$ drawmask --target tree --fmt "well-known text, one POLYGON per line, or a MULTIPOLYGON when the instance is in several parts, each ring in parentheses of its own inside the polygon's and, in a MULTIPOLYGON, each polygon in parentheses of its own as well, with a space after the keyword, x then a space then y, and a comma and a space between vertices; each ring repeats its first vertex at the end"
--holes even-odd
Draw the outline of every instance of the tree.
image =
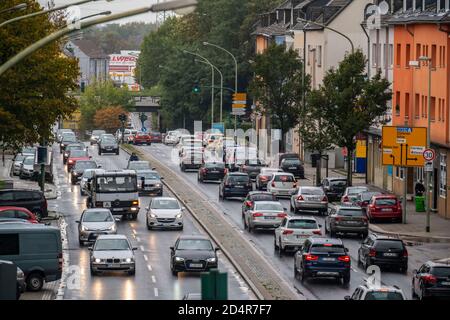
POLYGON ((274 44, 269 46, 265 52, 256 56, 253 68, 255 75, 250 86, 250 91, 254 99, 260 103, 258 108, 261 113, 269 115, 272 123, 271 128, 281 129, 282 143, 280 150, 283 153, 285 146, 285 134, 297 125, 299 120, 298 117, 302 108, 302 98, 304 90, 308 90, 309 86, 309 78, 307 78, 304 86, 302 81, 303 69, 303 65, 298 56, 297 52, 291 49, 287 50, 284 46, 274 44))
MULTIPOLYGON (((76 89, 79 72, 77 60, 63 56, 61 51, 62 43, 57 41, 42 48, 0 76, 0 110, 2 121, 6 121, 6 126, 0 126, 0 138, 3 142, 3 147, 12 147, 16 149, 23 145, 53 140, 52 127, 58 119, 67 117, 76 110, 78 104, 75 98, 67 93, 76 89)), ((60 16, 53 16, 43 15, 10 24, 0 29, 0 65, 28 46, 60 28, 64 21, 60 16)), ((25 10, 1 14, 2 21, 41 10, 40 5, 35 1, 27 1, 28 5, 25 10)), ((24 1, 17 0, 7 0, 0 3, 0 10, 12 7, 24 1)))
POLYGON ((300 109, 299 120, 299 132, 306 149, 311 151, 319 156, 319 160, 316 167, 316 185, 319 185, 321 181, 321 160, 326 151, 331 150, 333 146, 333 119, 329 119, 327 116, 327 111, 329 107, 327 107, 328 100, 322 87, 311 91, 307 96, 307 104, 300 109))
POLYGON ((326 113, 329 122, 333 124, 333 136, 335 144, 347 148, 347 176, 350 187, 352 184, 352 170, 351 165, 354 152, 356 148, 356 135, 363 132, 373 126, 379 124, 384 124, 382 117, 386 112, 388 107, 387 103, 391 100, 392 94, 390 88, 390 83, 382 77, 379 71, 372 79, 368 79, 365 73, 366 59, 361 50, 357 50, 355 53, 347 54, 344 59, 339 65, 337 69, 333 69, 329 70, 324 78, 322 90, 323 94, 327 101, 323 104, 327 109, 326 113))
POLYGON ((108 107, 97 110, 94 117, 93 121, 96 128, 101 128, 106 131, 110 133, 114 133, 118 129, 121 127, 121 122, 119 119, 119 115, 124 113, 125 115, 129 113, 123 108, 119 106, 114 107, 108 107))

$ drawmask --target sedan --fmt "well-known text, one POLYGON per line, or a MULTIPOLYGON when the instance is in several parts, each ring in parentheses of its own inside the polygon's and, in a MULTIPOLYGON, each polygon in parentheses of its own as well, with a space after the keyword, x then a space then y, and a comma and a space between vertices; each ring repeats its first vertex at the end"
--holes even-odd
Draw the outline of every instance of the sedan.
POLYGON ((246 197, 249 192, 252 191, 253 187, 252 183, 248 175, 243 173, 227 173, 219 187, 219 200, 225 200, 230 197, 239 197, 241 198, 246 197))
POLYGON ((117 226, 114 218, 112 214, 109 209, 94 208, 96 209, 87 209, 83 212, 79 221, 75 221, 79 224, 78 225, 79 242, 80 246, 83 246, 85 242, 94 242, 99 235, 106 234, 116 234, 117 230, 117 226))
POLYGON ((330 234, 331 238, 335 237, 337 233, 347 234, 350 233, 356 233, 362 235, 363 239, 367 237, 369 232, 369 226, 367 217, 363 208, 344 205, 331 205, 329 209, 329 213, 325 220, 325 232, 330 234))
POLYGON ((275 173, 272 177, 267 186, 267 191, 270 192, 278 197, 290 197, 296 192, 297 186, 296 180, 293 174, 289 173, 275 173))
POLYGON ((276 201, 259 201, 254 204, 252 210, 245 211, 244 220, 244 228, 247 229, 250 233, 254 230, 258 228, 265 229, 275 229, 279 227, 282 221, 287 215, 283 207, 280 202, 276 201))
POLYGON ((297 191, 291 198, 290 204, 291 208, 291 212, 297 213, 300 211, 318 211, 320 214, 325 215, 327 211, 328 205, 328 199, 323 190, 319 187, 299 187, 297 191))
POLYGON ((367 187, 363 186, 360 186, 356 187, 349 187, 345 190, 344 194, 341 199, 341 203, 353 203, 357 198, 360 193, 369 191, 367 187))
POLYGON ((362 192, 357 195, 355 201, 352 203, 366 210, 368 205, 370 202, 373 196, 378 196, 383 194, 380 192, 362 192))
POLYGON ((394 220, 401 224, 403 215, 402 214, 402 204, 395 195, 382 195, 378 196, 373 196, 367 208, 367 216, 372 223, 375 220, 390 220, 388 221, 394 220))
POLYGON ((163 197, 154 198, 147 209, 146 220, 147 220, 146 224, 149 231, 154 228, 162 228, 183 230, 183 212, 184 208, 179 204, 178 200, 173 198, 163 197))
POLYGON ((268 182, 272 179, 272 176, 274 173, 283 172, 281 169, 273 168, 261 168, 260 172, 256 177, 256 189, 259 190, 265 190, 267 187, 268 182))
POLYGON ((144 132, 139 132, 134 135, 133 142, 134 145, 143 145, 143 144, 147 145, 151 145, 151 139, 149 134, 144 132))
POLYGON ((134 252, 138 248, 133 247, 128 239, 125 235, 100 235, 93 246, 89 248, 90 252, 90 269, 91 275, 96 275, 100 272, 111 271, 120 271, 128 273, 130 275, 135 275, 135 259, 134 252))
POLYGON ((85 143, 72 143, 74 144, 69 144, 65 149, 64 153, 63 154, 63 164, 66 164, 69 156, 70 151, 75 150, 86 150, 87 152, 87 147, 83 144, 85 143))
POLYGON ((138 185, 139 195, 147 195, 152 196, 150 195, 163 196, 163 189, 162 178, 157 171, 151 170, 137 170, 138 185))
POLYGON ((150 135, 150 139, 152 143, 162 143, 162 134, 159 132, 153 131, 155 132, 150 132, 149 137, 150 135))
POLYGON ((33 156, 27 156, 23 161, 20 168, 19 177, 22 179, 29 179, 33 178, 34 174, 34 169, 35 157, 33 156))
POLYGON ((67 160, 67 168, 70 173, 71 170, 75 165, 77 161, 82 160, 90 160, 91 158, 86 150, 71 150, 69 153, 67 160))
POLYGON ((114 153, 119 156, 119 149, 120 151, 119 145, 117 141, 114 137, 108 136, 103 136, 98 142, 98 155, 102 155, 104 153, 114 153))
POLYGON ((202 164, 199 170, 198 175, 198 182, 222 180, 224 178, 225 174, 225 164, 222 162, 207 162, 202 164))
POLYGON ((259 174, 262 168, 267 166, 267 165, 263 160, 257 159, 252 159, 248 160, 244 160, 246 161, 240 166, 239 171, 245 173, 247 173, 252 180, 256 180, 256 178, 259 174))
POLYGON ((251 191, 244 200, 242 206, 242 215, 244 219, 245 212, 249 210, 253 210, 255 203, 259 201, 277 201, 277 198, 272 193, 263 191, 251 191))
POLYGON ((303 244, 306 239, 313 236, 322 236, 321 225, 317 223, 316 219, 311 217, 294 217, 286 216, 283 220, 279 228, 275 229, 275 233, 274 246, 281 256, 285 251, 291 250, 298 250, 303 244))
POLYGON ((24 220, 29 222, 35 224, 39 223, 39 219, 32 212, 25 208, 21 207, 7 206, 3 206, 5 207, 0 207, 0 217, 3 218, 11 218, 24 220))
POLYGON ((71 173, 71 182, 74 186, 81 178, 81 177, 86 169, 94 169, 101 168, 101 166, 97 164, 94 160, 81 160, 76 162, 75 166, 72 168, 71 173))
POLYGON ((218 268, 218 261, 217 254, 218 248, 214 248, 213 244, 206 236, 198 235, 190 235, 186 236, 180 236, 177 240, 174 246, 170 247, 170 267, 173 275, 177 276, 179 272, 203 272, 218 268))

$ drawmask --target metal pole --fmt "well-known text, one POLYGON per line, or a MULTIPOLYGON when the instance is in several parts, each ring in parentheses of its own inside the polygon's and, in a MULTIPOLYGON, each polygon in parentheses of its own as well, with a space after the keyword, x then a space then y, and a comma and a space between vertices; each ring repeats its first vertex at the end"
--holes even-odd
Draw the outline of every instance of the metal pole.
POLYGON ((212 77, 212 88, 211 95, 212 93, 211 100, 212 107, 211 120, 211 129, 213 129, 214 119, 214 88, 215 82, 214 84, 215 79, 214 74, 214 68, 212 64, 211 63, 212 77))
MULTIPOLYGON (((223 75, 221 71, 214 65, 212 64, 208 61, 207 60, 205 61, 197 59, 196 58, 196 62, 199 62, 207 64, 213 67, 219 74, 221 79, 220 94, 220 122, 222 122, 223 112, 223 75)), ((213 82, 213 86, 214 88, 214 84, 213 82)))
MULTIPOLYGON (((431 87, 432 63, 432 59, 428 58, 429 75, 428 84, 428 101, 427 116, 428 120, 427 139, 427 148, 430 149, 431 147, 431 87)), ((431 226, 430 227, 431 221, 431 197, 430 193, 431 189, 430 187, 431 181, 431 172, 428 171, 426 175, 426 203, 427 201, 426 210, 426 232, 430 232, 431 226)))
POLYGON ((402 205, 403 217, 403 224, 406 224, 406 211, 407 207, 406 205, 407 201, 406 196, 407 198, 407 191, 408 173, 408 168, 406 167, 403 168, 404 172, 404 184, 403 201, 402 205))

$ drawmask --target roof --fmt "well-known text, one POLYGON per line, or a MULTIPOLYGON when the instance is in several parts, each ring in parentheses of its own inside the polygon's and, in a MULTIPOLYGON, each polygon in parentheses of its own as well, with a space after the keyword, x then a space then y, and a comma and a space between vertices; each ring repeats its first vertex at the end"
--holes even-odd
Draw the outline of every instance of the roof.
POLYGON ((401 24, 407 24, 440 23, 450 23, 450 12, 442 9, 438 12, 437 11, 436 1, 434 1, 428 4, 427 3, 425 10, 422 10, 420 4, 419 9, 414 10, 411 8, 407 9, 406 11, 400 10, 393 14, 391 18, 387 20, 387 23, 392 25, 401 24))
POLYGON ((191 240, 200 239, 209 240, 209 238, 207 236, 198 234, 199 235, 181 235, 179 238, 179 240, 188 240, 193 239, 191 240))
POLYGON ((124 239, 128 240, 127 236, 122 234, 112 234, 110 235, 99 235, 97 239, 97 240, 104 239, 124 239))
POLYGON ((229 172, 228 175, 231 176, 248 176, 248 175, 247 173, 237 172, 229 172))
POLYGON ((274 196, 273 195, 271 192, 265 191, 251 191, 247 194, 250 195, 255 195, 259 194, 268 195, 274 196))
POLYGON ((291 216, 289 215, 285 217, 289 220, 300 220, 302 219, 313 220, 317 222, 317 219, 315 217, 311 216, 299 216, 301 215, 291 216))
POLYGON ((329 178, 324 178, 330 181, 339 180, 347 180, 347 177, 327 177, 329 178))
POLYGON ((343 245, 343 243, 341 239, 337 238, 332 238, 316 237, 312 237, 308 239, 311 243, 318 244, 326 244, 326 243, 338 245, 343 245))
MULTIPOLYGON (((105 170, 101 172, 95 172, 96 176, 112 176, 131 175, 136 175, 136 171, 134 170, 118 170, 112 171, 114 170, 109 170, 107 171, 105 170)), ((92 159, 91 161, 93 161, 92 159)))
POLYGON ((36 224, 25 222, 18 222, 8 221, 10 222, 6 222, 0 223, 0 230, 9 231, 27 231, 46 230, 54 232, 56 231, 59 235, 60 234, 60 230, 56 227, 49 226, 42 224, 36 224))
POLYGON ((82 39, 84 40, 72 40, 71 42, 75 45, 85 54, 89 57, 91 58, 98 59, 108 59, 109 61, 109 55, 106 54, 94 41, 90 40, 82 39))

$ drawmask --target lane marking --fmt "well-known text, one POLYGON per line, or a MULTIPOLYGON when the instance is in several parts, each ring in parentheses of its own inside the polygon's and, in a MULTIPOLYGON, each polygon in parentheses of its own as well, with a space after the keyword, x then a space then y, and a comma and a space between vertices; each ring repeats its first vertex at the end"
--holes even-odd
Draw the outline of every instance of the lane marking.
POLYGON ((152 282, 155 283, 156 283, 156 278, 153 274, 152 278, 152 282))
POLYGON ((145 261, 148 261, 148 259, 147 255, 144 254, 143 256, 145 261))
POLYGON ((148 264, 147 267, 149 271, 152 271, 152 268, 150 264, 148 264))
POLYGON ((158 297, 159 296, 158 289, 159 288, 154 288, 154 293, 155 297, 158 297))
POLYGON ((132 231, 135 235, 136 234, 136 230, 134 229, 132 229, 132 231))
POLYGON ((141 251, 144 251, 144 248, 142 244, 140 247, 141 251))
POLYGON ((135 237, 137 242, 140 242, 141 241, 139 237, 135 236, 137 237, 135 237))

